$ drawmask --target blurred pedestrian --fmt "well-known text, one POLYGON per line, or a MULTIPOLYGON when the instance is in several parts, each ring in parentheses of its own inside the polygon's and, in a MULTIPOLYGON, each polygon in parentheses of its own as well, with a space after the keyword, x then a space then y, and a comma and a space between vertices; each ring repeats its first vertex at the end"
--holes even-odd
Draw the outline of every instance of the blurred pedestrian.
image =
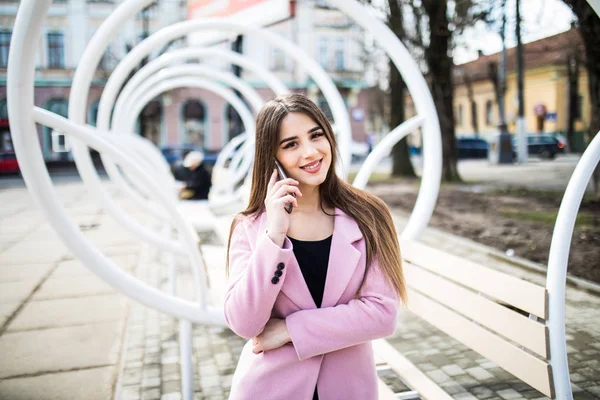
POLYGON ((230 400, 259 399, 264 400, 287 399, 301 400, 322 399, 364 400, 377 398, 377 377, 371 341, 392 334, 395 329, 399 300, 405 300, 406 293, 397 236, 389 209, 380 199, 341 180, 335 172, 337 148, 331 125, 318 107, 302 94, 291 94, 268 101, 257 117, 257 136, 251 193, 248 207, 235 218, 230 231, 227 264, 230 281, 224 304, 225 317, 230 328, 240 336, 250 339, 244 347, 232 382, 230 400), (282 174, 278 176, 276 161, 281 164, 282 174))
POLYGON ((180 190, 179 197, 185 200, 192 200, 207 199, 211 184, 211 177, 204 164, 204 154, 198 151, 192 151, 185 156, 182 167, 176 174, 176 178, 184 182, 180 190))

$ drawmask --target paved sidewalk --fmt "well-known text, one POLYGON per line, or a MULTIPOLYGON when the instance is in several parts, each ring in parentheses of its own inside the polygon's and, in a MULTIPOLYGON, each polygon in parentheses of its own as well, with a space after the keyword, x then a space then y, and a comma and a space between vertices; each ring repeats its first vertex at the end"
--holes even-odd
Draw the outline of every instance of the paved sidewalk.
MULTIPOLYGON (((0 312, 0 399, 149 399, 172 400, 181 399, 177 320, 128 300, 114 291, 72 257, 50 229, 30 200, 25 188, 10 188, 0 192, 0 312)), ((538 399, 543 397, 496 366, 408 312, 401 315, 397 332, 388 340, 457 399, 538 399)), ((68 212, 89 238, 124 269, 158 288, 166 290, 167 278, 164 256, 125 231, 93 205, 80 183, 58 185, 68 212)), ((570 365, 576 400, 600 398, 600 296, 572 287, 567 288, 567 327, 570 365)), ((225 328, 196 326, 193 331, 195 366, 195 395, 197 399, 227 399, 233 372, 244 341, 225 328)), ((429 228, 423 237, 424 242, 447 251, 541 284, 545 283, 545 277, 502 261, 489 255, 491 249, 429 228)), ((207 235, 202 248, 216 293, 224 286, 224 245, 213 235, 207 235)), ((187 298, 192 297, 191 274, 186 260, 178 259, 178 293, 187 298)), ((395 377, 383 370, 380 374, 393 388, 402 386, 395 377)), ((395 209, 394 213, 399 230, 406 222, 405 215, 395 209)))
MULTIPOLYGON (((127 317, 128 301, 75 260, 50 228, 23 187, 0 190, 0 329, 0 399, 111 399, 118 372, 118 366, 122 345, 123 328, 127 317)), ((131 271, 135 264, 140 243, 106 218, 87 196, 82 184, 59 185, 58 192, 74 222, 84 230, 87 237, 124 269, 131 271)))

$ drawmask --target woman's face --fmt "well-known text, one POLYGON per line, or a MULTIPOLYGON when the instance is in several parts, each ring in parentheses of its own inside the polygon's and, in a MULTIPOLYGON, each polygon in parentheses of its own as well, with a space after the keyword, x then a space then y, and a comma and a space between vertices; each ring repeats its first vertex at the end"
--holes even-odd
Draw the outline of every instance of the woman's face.
POLYGON ((282 120, 279 136, 278 146, 276 156, 288 176, 298 181, 301 186, 317 186, 324 182, 331 164, 332 156, 331 146, 322 128, 307 115, 300 113, 290 113, 282 120))

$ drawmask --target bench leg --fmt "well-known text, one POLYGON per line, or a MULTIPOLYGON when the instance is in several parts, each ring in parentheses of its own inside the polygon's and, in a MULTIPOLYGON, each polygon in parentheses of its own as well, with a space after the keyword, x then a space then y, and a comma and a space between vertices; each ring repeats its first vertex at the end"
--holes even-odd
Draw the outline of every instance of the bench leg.
POLYGON ((193 400, 193 387, 194 378, 193 373, 192 350, 192 325, 190 321, 181 319, 179 322, 180 360, 181 372, 181 379, 183 400, 193 400))

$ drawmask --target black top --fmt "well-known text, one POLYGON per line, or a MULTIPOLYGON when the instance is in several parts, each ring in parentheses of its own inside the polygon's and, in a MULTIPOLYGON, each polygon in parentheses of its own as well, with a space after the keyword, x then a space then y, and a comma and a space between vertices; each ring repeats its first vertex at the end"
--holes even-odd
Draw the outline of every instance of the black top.
MULTIPOLYGON (((322 240, 316 241, 304 241, 295 239, 288 236, 293 245, 293 251, 297 260, 306 283, 313 299, 318 308, 321 307, 327 273, 332 236, 322 240)), ((319 400, 316 387, 312 400, 319 400)))
POLYGON ((293 245, 293 251, 297 260, 306 283, 314 301, 319 309, 322 303, 324 289, 328 266, 332 236, 325 239, 317 241, 303 241, 288 237, 293 245))

